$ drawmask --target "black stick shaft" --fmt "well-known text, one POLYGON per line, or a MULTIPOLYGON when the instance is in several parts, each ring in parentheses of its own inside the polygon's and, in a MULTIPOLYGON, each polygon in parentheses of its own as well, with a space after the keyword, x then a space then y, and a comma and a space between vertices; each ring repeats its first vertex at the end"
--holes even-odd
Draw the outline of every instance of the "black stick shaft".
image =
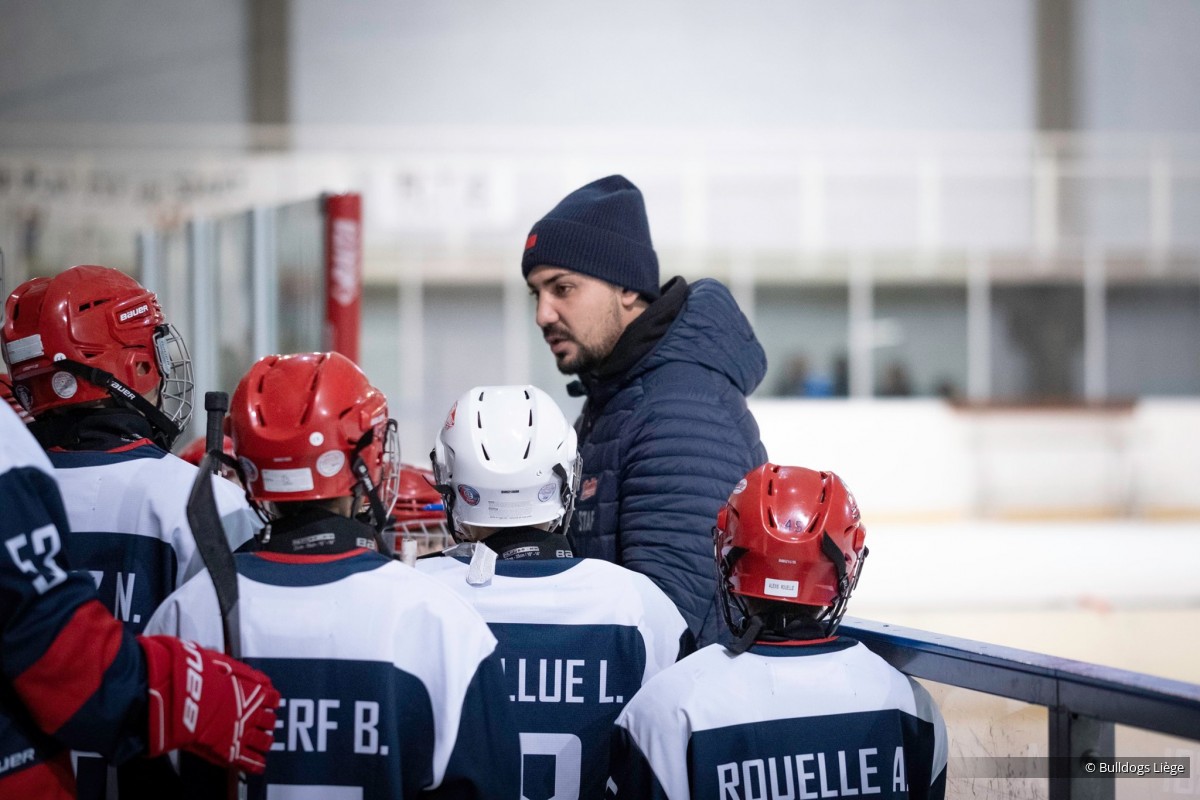
MULTIPOLYGON (((210 475, 220 470, 219 456, 223 451, 223 422, 229 406, 229 396, 223 392, 206 392, 204 402, 206 414, 206 453, 189 498, 187 513, 201 557, 209 571, 215 587, 222 618, 222 627, 226 653, 240 659, 240 634, 237 607, 237 578, 236 567, 226 539, 212 492, 210 475)), ((227 771, 226 800, 240 800, 242 783, 237 769, 227 771)))
POLYGON ((205 392, 206 430, 206 452, 223 452, 223 421, 229 407, 229 398, 227 393, 215 391, 205 392))

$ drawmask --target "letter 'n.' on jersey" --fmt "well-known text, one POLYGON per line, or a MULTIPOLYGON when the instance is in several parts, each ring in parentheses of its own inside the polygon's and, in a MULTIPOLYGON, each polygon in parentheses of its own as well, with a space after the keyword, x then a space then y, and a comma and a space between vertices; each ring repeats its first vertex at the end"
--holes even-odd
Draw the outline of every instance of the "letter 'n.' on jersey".
MULTIPOLYGON (((516 796, 518 737, 506 703, 496 701, 503 693, 501 668, 495 653, 496 640, 478 614, 450 591, 402 563, 362 549, 329 556, 295 556, 276 553, 241 554, 237 556, 242 659, 269 675, 282 697, 264 778, 251 782, 249 797, 274 800, 415 798, 440 787, 445 796, 516 796)), ((147 631, 177 635, 210 646, 221 646, 221 622, 211 581, 203 571, 170 596, 153 616, 147 631)))
MULTIPOLYGON (((52 451, 49 456, 62 491, 70 527, 63 543, 74 568, 86 571, 94 581, 101 603, 134 634, 141 634, 155 609, 170 593, 203 567, 186 516, 187 500, 198 469, 144 439, 113 451, 52 451)), ((258 523, 238 487, 226 480, 213 478, 214 495, 230 547, 235 550, 252 537, 258 523)))
POLYGON ((775 797, 940 800, 944 796, 947 744, 943 719, 926 690, 853 640, 842 637, 827 643, 804 645, 758 645, 735 657, 718 644, 708 647, 662 673, 645 687, 616 722, 607 798, 717 798, 732 800, 775 797))

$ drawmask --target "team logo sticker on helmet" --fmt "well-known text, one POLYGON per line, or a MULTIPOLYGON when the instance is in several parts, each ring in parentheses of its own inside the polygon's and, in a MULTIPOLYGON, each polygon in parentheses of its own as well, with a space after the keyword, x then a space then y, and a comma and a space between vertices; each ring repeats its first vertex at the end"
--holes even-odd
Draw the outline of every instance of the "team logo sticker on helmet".
POLYGON ((316 462, 316 468, 319 474, 325 477, 331 477, 335 475, 342 469, 346 462, 345 454, 341 451, 337 450, 331 450, 321 455, 316 462))
POLYGON ((551 482, 542 486, 538 491, 538 498, 542 503, 547 502, 552 499, 557 491, 558 487, 556 483, 551 482))
POLYGON ((480 501, 480 495, 478 491, 469 485, 464 484, 460 484, 458 488, 458 492, 463 501, 470 506, 477 506, 480 501))
POLYGON ((53 375, 51 384, 54 392, 57 396, 63 399, 69 399, 75 395, 78 387, 75 377, 69 373, 60 371, 53 375))
POLYGON ((455 424, 457 405, 456 401, 452 406, 447 416, 443 426, 443 430, 450 430, 455 424))
POLYGON ((733 489, 730 495, 735 495, 740 494, 746 489, 748 484, 746 479, 740 479, 733 489))

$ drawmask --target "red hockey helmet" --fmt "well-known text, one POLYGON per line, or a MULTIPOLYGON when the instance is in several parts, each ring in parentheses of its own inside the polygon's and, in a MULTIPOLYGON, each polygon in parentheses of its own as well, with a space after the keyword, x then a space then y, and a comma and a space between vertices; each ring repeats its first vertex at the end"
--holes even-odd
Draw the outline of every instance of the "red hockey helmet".
POLYGON ((389 419, 386 398, 349 359, 337 352, 266 356, 255 363, 239 383, 232 397, 228 427, 238 461, 244 470, 250 495, 258 502, 288 502, 355 496, 355 512, 368 511, 376 528, 381 529, 396 497, 399 468, 399 455, 395 421, 389 419))
POLYGON ((4 355, 18 399, 34 417, 48 410, 113 398, 142 412, 166 440, 165 447, 186 427, 192 412, 192 380, 190 359, 181 337, 165 320, 156 296, 119 270, 82 264, 50 278, 42 277, 23 282, 8 298, 2 333, 4 355), (152 397, 157 392, 156 405, 143 404, 140 398, 152 397))
POLYGON ((751 597, 769 601, 825 607, 818 620, 824 624, 826 637, 832 635, 840 621, 860 573, 867 551, 858 506, 849 489, 836 474, 767 463, 749 472, 735 488, 727 503, 720 509, 714 533, 719 582, 727 624, 736 635, 743 635, 750 615, 742 598, 751 597), (742 619, 734 618, 735 605, 742 619))

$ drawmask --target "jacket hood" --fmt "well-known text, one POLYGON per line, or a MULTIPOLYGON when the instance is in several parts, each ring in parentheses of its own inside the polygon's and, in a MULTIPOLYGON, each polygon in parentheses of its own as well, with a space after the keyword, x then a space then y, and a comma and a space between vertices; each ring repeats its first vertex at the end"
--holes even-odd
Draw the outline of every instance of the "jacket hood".
POLYGON ((724 285, 713 279, 702 279, 688 286, 688 295, 680 311, 658 344, 629 374, 631 378, 669 362, 690 362, 725 375, 743 395, 750 395, 764 379, 767 367, 766 354, 733 296, 724 285))

